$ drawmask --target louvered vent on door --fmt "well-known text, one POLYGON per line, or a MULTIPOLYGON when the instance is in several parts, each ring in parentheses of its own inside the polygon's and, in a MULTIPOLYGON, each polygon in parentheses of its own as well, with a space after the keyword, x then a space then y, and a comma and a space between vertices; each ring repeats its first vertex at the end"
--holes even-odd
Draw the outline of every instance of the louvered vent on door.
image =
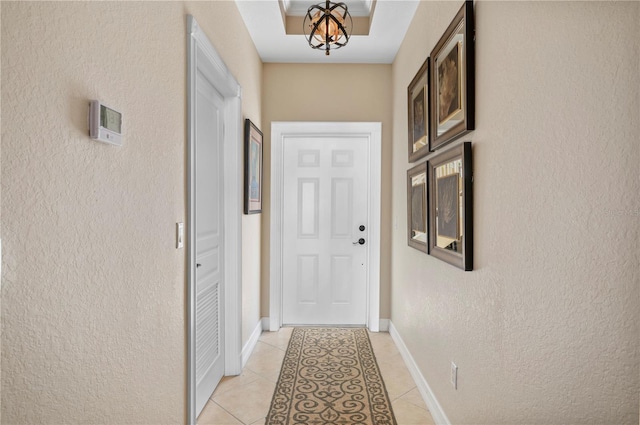
POLYGON ((203 291, 197 298, 196 305, 196 373, 197 381, 199 381, 213 364, 219 353, 220 342, 219 337, 219 283, 216 283, 203 291))

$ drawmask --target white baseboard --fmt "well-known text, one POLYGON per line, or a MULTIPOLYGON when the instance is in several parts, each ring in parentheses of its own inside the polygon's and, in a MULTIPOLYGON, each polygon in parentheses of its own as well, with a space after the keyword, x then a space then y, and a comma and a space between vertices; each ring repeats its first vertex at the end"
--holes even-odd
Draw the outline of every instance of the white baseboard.
POLYGON ((256 345, 262 332, 263 326, 263 320, 259 320, 257 324, 249 339, 242 349, 242 368, 244 368, 256 345))
POLYGON ((268 317, 263 317, 261 320, 262 326, 262 330, 265 331, 269 331, 270 329, 270 318, 268 317))
POLYGON ((379 322, 379 331, 382 332, 389 332, 389 329, 390 319, 380 319, 379 322))
POLYGON ((406 365, 409 370, 424 401, 431 414, 435 424, 442 425, 451 425, 449 420, 418 367, 401 337, 391 321, 389 321, 389 332, 404 360, 406 365))

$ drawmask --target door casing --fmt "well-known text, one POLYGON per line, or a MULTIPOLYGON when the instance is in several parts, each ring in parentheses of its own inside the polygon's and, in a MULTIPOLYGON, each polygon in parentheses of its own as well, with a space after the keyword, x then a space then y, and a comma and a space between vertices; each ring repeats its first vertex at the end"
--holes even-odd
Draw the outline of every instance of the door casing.
POLYGON ((270 263, 270 304, 269 327, 270 331, 277 331, 282 325, 282 266, 283 246, 282 229, 284 225, 283 220, 283 164, 284 142, 289 137, 351 137, 355 136, 366 137, 369 143, 369 169, 370 191, 368 212, 369 234, 369 254, 367 276, 367 327, 374 332, 379 331, 380 323, 379 305, 380 301, 380 221, 381 199, 381 122, 273 122, 271 126, 271 182, 270 263))
POLYGON ((204 73, 224 98, 224 130, 223 134, 224 170, 224 224, 225 228, 224 247, 225 252, 224 265, 224 301, 225 375, 239 375, 242 369, 241 346, 241 261, 242 237, 241 228, 242 206, 242 127, 241 88, 193 16, 187 14, 187 117, 188 121, 187 166, 187 339, 187 424, 196 424, 196 407, 195 388, 196 384, 195 361, 195 236, 193 224, 195 220, 195 192, 194 188, 195 176, 195 84, 197 72, 204 73))

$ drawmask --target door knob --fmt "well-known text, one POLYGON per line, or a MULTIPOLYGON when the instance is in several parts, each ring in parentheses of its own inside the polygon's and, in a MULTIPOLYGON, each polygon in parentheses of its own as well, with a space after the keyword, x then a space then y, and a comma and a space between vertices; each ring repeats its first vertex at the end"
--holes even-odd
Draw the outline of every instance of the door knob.
POLYGON ((365 226, 364 225, 360 225, 359 228, 360 231, 364 231, 365 230, 365 226))
POLYGON ((365 240, 364 238, 360 238, 358 241, 354 242, 353 241, 353 245, 363 245, 365 244, 365 240))
POLYGON ((196 265, 197 269, 199 267, 201 267, 201 265, 202 264, 198 263, 196 265))

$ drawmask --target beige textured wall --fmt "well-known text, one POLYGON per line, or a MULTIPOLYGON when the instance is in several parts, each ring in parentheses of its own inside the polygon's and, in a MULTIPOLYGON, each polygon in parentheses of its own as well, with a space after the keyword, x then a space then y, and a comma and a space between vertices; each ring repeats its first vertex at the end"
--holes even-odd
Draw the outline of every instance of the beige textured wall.
POLYGON ((476 2, 477 130, 462 140, 473 140, 475 272, 464 272, 407 246, 406 237, 406 127, 406 87, 460 6, 459 2, 422 2, 393 66, 394 117, 393 174, 393 216, 401 224, 392 233, 392 320, 448 417, 453 424, 522 424, 527 423, 638 424, 639 354, 639 228, 640 97, 639 56, 640 4, 636 2, 483 2, 476 2), (449 383, 450 361, 458 365, 459 388, 456 392, 449 383))
POLYGON ((263 69, 263 94, 262 103, 265 150, 264 162, 265 180, 262 250, 263 254, 262 275, 262 317, 269 317, 269 272, 270 172, 271 121, 353 121, 382 122, 382 175, 381 248, 381 287, 380 318, 390 318, 390 256, 391 178, 391 150, 392 140, 391 121, 392 117, 391 100, 391 65, 355 65, 279 64, 267 63, 263 69))
MULTIPOLYGON (((243 114, 260 122, 261 64, 234 2, 2 2, 2 240, 3 244, 2 285, 2 419, 7 423, 183 423, 186 417, 186 381, 185 250, 175 250, 175 223, 186 219, 186 14, 193 13, 243 88, 243 114), (87 137, 87 103, 96 97, 124 113, 124 146, 119 148, 94 142, 87 137)), ((260 263, 254 244, 242 255, 248 270, 243 285, 246 300, 243 329, 253 329, 259 319, 259 284, 256 278, 260 263)), ((243 232, 260 234, 259 219, 243 219, 243 232)))

